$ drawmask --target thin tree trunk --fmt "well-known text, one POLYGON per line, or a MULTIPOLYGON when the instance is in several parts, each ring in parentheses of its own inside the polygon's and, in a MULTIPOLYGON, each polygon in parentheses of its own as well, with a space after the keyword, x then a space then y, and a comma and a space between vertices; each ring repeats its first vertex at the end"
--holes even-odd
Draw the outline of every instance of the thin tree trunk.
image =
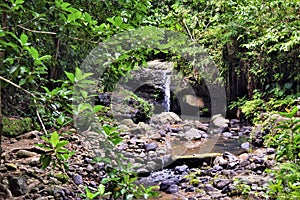
MULTIPOLYGON (((2 162, 2 152, 3 154, 2 147, 2 143, 3 125, 2 107, 2 87, 1 87, 2 82, 0 79, 0 166, 2 162)), ((2 17, 1 15, 2 21, 2 29, 6 29, 8 28, 7 25, 8 24, 7 20, 7 13, 4 11, 2 11, 2 17)), ((3 61, 5 57, 5 49, 0 49, 0 68, 3 68, 3 61)))
POLYGON ((2 108, 2 97, 1 92, 2 88, 1 87, 1 82, 3 81, 0 81, 0 166, 2 162, 1 163, 2 151, 2 141, 3 127, 3 123, 2 108))

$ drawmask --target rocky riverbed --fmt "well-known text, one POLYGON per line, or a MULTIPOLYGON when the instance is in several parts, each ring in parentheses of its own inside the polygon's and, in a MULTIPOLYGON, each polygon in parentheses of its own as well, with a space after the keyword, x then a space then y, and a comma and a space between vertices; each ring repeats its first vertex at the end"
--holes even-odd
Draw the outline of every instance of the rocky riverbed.
MULTIPOLYGON (((272 178, 264 170, 274 165, 275 150, 271 148, 263 148, 262 143, 262 133, 258 131, 252 131, 252 127, 243 125, 237 120, 227 120, 220 116, 215 116, 211 119, 183 119, 171 112, 163 112, 152 117, 148 123, 135 123, 130 119, 124 119, 117 123, 121 131, 121 135, 124 140, 114 151, 121 153, 126 157, 121 161, 125 164, 132 161, 134 170, 138 172, 140 178, 138 182, 145 185, 157 185, 161 194, 157 199, 243 199, 247 196, 253 199, 264 199, 264 195, 267 189, 268 182, 272 178), (250 132, 254 138, 249 142, 250 132)), ((67 177, 62 172, 49 167, 45 170, 41 170, 39 159, 43 151, 34 145, 42 142, 40 137, 42 133, 33 131, 14 138, 5 138, 3 145, 2 164, 0 168, 1 176, 0 199, 37 199, 41 200, 52 199, 85 199, 81 196, 86 186, 92 190, 97 188, 103 178, 107 176, 107 165, 100 161, 96 162, 92 160, 96 155, 103 153, 101 146, 97 145, 100 137, 97 133, 90 131, 84 133, 77 133, 74 129, 61 130, 64 138, 70 142, 68 149, 76 151, 75 155, 71 157, 68 171, 66 171, 67 177)), ((117 162, 111 158, 113 164, 117 162)))

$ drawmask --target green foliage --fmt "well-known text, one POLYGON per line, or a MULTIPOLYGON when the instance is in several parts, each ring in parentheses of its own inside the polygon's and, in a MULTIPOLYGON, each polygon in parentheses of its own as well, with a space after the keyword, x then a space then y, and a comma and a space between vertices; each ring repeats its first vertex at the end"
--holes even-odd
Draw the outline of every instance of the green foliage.
POLYGON ((190 38, 205 46, 207 50, 212 56, 221 73, 229 86, 239 91, 238 87, 245 92, 247 88, 250 99, 254 89, 263 89, 272 83, 276 83, 283 85, 288 82, 295 86, 289 89, 294 92, 299 91, 299 74, 297 70, 299 63, 294 61, 299 57, 299 50, 300 38, 296 31, 299 29, 299 16, 298 12, 300 4, 297 0, 290 0, 283 2, 279 0, 267 1, 258 0, 242 1, 227 1, 223 0, 203 1, 174 1, 171 0, 162 2, 163 14, 165 19, 171 22, 173 27, 178 27, 185 30, 189 34, 190 38), (237 80, 237 84, 233 83, 237 80), (241 83, 246 85, 238 85, 241 83))
POLYGON ((47 127, 52 127, 59 128, 71 123, 72 119, 70 115, 70 106, 71 104, 70 99, 72 95, 73 91, 64 85, 62 85, 59 87, 54 88, 56 89, 50 90, 46 87, 42 86, 43 90, 44 88, 44 92, 39 94, 40 96, 38 100, 42 104, 38 105, 39 111, 43 118, 47 127))
POLYGON ((134 107, 140 111, 141 111, 140 115, 143 116, 145 116, 145 119, 150 119, 152 117, 154 109, 152 104, 139 97, 133 93, 126 91, 125 92, 126 96, 124 100, 126 103, 126 101, 130 101, 132 98, 135 102, 136 100, 138 103, 137 105, 133 105, 134 107))
POLYGON ((275 175, 274 176, 275 181, 271 182, 268 193, 271 197, 278 199, 285 199, 283 200, 290 199, 299 199, 300 197, 300 188, 299 184, 300 180, 300 172, 299 161, 296 162, 286 161, 286 163, 282 163, 278 164, 278 168, 274 170, 269 170, 267 171, 275 175))
POLYGON ((111 168, 108 173, 108 177, 107 178, 103 178, 101 182, 103 184, 108 184, 107 189, 108 187, 108 191, 111 191, 111 194, 110 198, 116 199, 120 198, 129 200, 134 199, 139 199, 141 198, 146 199, 157 196, 158 194, 159 193, 153 191, 153 190, 159 188, 156 186, 145 187, 142 185, 137 185, 135 182, 137 181, 137 177, 136 172, 132 170, 132 164, 130 163, 126 166, 120 163, 118 165, 123 167, 121 169, 111 168))
POLYGON ((105 125, 102 125, 102 134, 104 134, 109 141, 115 146, 121 142, 124 140, 119 136, 120 132, 119 133, 118 127, 113 127, 107 124, 103 124, 105 125))
POLYGON ((272 146, 277 148, 277 160, 281 161, 283 160, 287 160, 294 161, 300 158, 300 119, 294 117, 298 109, 296 107, 291 111, 286 112, 288 113, 280 113, 284 118, 281 119, 276 126, 271 129, 271 133, 270 134, 266 136, 266 142, 268 146, 272 146))
POLYGON ((260 121, 260 115, 264 112, 283 111, 286 109, 291 107, 294 103, 297 96, 297 94, 295 95, 286 95, 285 97, 285 91, 280 89, 281 88, 276 88, 271 91, 266 92, 264 93, 260 91, 256 90, 254 90, 254 92, 253 96, 249 101, 246 97, 238 98, 237 102, 232 102, 229 107, 231 109, 238 107, 245 116, 246 119, 255 123, 260 121))
POLYGON ((247 184, 248 183, 244 180, 238 178, 234 178, 233 181, 234 185, 236 189, 236 191, 231 191, 239 194, 242 194, 244 198, 246 198, 247 199, 249 191, 251 191, 251 186, 247 184))
POLYGON ((121 197, 123 199, 138 199, 140 198, 147 199, 158 195, 158 192, 152 191, 158 187, 145 187, 142 185, 137 185, 136 182, 138 177, 136 172, 132 167, 132 163, 124 164, 123 162, 125 159, 123 154, 114 152, 113 148, 123 140, 119 135, 118 127, 113 127, 109 125, 105 124, 101 127, 101 134, 104 134, 106 139, 111 143, 105 146, 105 157, 97 157, 93 160, 97 162, 101 161, 107 164, 106 172, 109 173, 107 177, 102 179, 100 185, 105 185, 105 191, 98 193, 101 196, 100 194, 104 194, 102 196, 110 195, 110 199, 117 199, 121 197), (113 165, 111 158, 115 158, 116 165, 113 165))
MULTIPOLYGON (((98 87, 104 91, 112 91, 116 82, 136 66, 145 65, 146 61, 161 53, 178 61, 180 57, 175 55, 179 49, 191 56, 198 48, 181 49, 187 38, 204 46, 212 57, 229 88, 243 82, 242 86, 234 89, 248 92, 249 102, 244 97, 231 105, 241 108, 248 119, 258 117, 260 112, 286 109, 292 105, 294 96, 286 97, 287 94, 299 92, 299 57, 299 0, 289 0, 284 2, 279 0, 265 1, 261 0, 237 1, 215 0, 208 1, 184 0, 180 1, 170 0, 159 1, 149 0, 83 1, 45 0, 40 1, 6 0, 0 3, 0 75, 38 95, 38 109, 48 128, 59 128, 71 123, 74 115, 74 122, 81 131, 91 128, 106 136, 112 145, 119 143, 118 130, 111 126, 105 125, 101 128, 98 123, 103 122, 104 107, 90 105, 95 93, 93 89, 98 87), (84 72, 78 68, 88 53, 97 46, 117 34, 129 31, 127 41, 132 42, 129 37, 138 35, 139 41, 145 41, 146 45, 128 50, 117 41, 122 37, 114 39, 118 54, 111 55, 103 54, 109 66, 103 66, 107 69, 99 82, 91 80, 92 74, 84 72), (170 37, 167 32, 158 31, 153 33, 151 28, 139 29, 136 35, 130 35, 132 30, 142 26, 158 27, 186 33, 188 37, 182 38, 170 37), (268 91, 268 93, 252 92, 255 88, 268 91), (149 48, 156 45, 157 49, 149 48), (278 85, 285 86, 280 89, 278 85)), ((279 141, 278 148, 283 145, 278 154, 282 159, 294 159, 291 166, 284 166, 278 184, 284 183, 284 188, 274 189, 297 198, 298 186, 295 181, 299 177, 290 176, 291 183, 283 181, 283 174, 293 172, 297 175, 299 171, 295 163, 298 158, 294 153, 298 150, 298 130, 288 129, 295 121, 291 120, 280 126, 274 145, 279 141)), ((112 196, 130 198, 145 194, 151 194, 152 190, 134 185, 134 175, 126 172, 112 171, 111 178, 106 184, 110 186, 112 196), (117 181, 123 184, 118 190, 117 181)), ((48 151, 42 158, 44 169, 52 160, 54 164, 64 164, 71 154, 65 147, 67 141, 61 140, 55 131, 50 138, 44 137, 46 143, 43 147, 48 151)), ((199 72, 194 70, 194 66, 180 60, 178 67, 187 77, 198 80, 199 72)), ((104 195, 103 186, 99 186, 96 196, 104 195)), ((150 107, 141 101, 141 106, 145 107, 145 112, 150 113, 150 107)), ((87 198, 94 198, 93 194, 87 192, 87 198)))
POLYGON ((274 181, 272 181, 269 187, 269 196, 279 199, 296 199, 300 198, 300 184, 299 186, 300 178, 300 161, 299 163, 300 155, 299 151, 300 149, 300 119, 295 117, 298 109, 296 106, 292 111, 289 111, 285 113, 280 113, 284 118, 272 129, 270 134, 266 136, 266 144, 273 147, 277 148, 276 155, 276 159, 279 161, 276 168, 268 171, 274 175, 274 181))
POLYGON ((92 193, 88 187, 85 188, 86 193, 83 196, 89 199, 93 199, 99 196, 102 197, 104 197, 112 193, 109 193, 111 192, 105 193, 105 186, 102 184, 100 184, 97 189, 95 193, 92 193))
POLYGON ((229 108, 231 109, 237 106, 237 107, 241 108, 242 113, 244 113, 246 118, 249 119, 257 118, 260 114, 261 112, 265 110, 265 102, 261 97, 262 94, 258 91, 255 91, 252 99, 251 100, 247 100, 245 97, 238 99, 238 101, 231 104, 229 108))
POLYGON ((32 119, 28 117, 24 118, 11 118, 3 117, 3 133, 5 136, 14 137, 22 134, 23 133, 31 131, 31 130, 33 127, 33 123, 32 119))
POLYGON ((42 163, 42 168, 44 169, 48 167, 51 164, 54 169, 57 165, 61 168, 64 169, 68 169, 68 164, 67 160, 73 155, 74 155, 75 151, 70 151, 64 147, 68 144, 69 144, 69 141, 65 140, 60 140, 60 138, 59 134, 55 131, 50 136, 50 138, 46 136, 42 136, 43 141, 44 139, 45 144, 37 144, 37 146, 41 147, 47 152, 41 156, 40 160, 42 163))

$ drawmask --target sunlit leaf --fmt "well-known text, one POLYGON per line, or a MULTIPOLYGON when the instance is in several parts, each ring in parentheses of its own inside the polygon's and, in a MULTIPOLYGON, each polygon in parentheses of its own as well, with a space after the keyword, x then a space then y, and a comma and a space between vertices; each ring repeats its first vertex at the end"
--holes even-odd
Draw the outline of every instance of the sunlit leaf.
POLYGON ((55 132, 57 131, 53 132, 51 136, 50 141, 53 147, 57 147, 56 146, 59 142, 59 136, 57 132, 55 132))

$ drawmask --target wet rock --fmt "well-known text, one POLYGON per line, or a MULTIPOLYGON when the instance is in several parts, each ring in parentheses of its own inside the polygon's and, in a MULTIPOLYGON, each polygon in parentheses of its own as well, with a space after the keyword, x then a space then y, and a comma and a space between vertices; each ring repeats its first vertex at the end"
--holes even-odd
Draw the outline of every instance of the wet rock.
POLYGON ((231 153, 227 152, 226 151, 223 155, 223 159, 224 158, 228 160, 228 165, 230 168, 234 168, 235 166, 239 164, 239 161, 237 157, 231 153))
POLYGON ((169 194, 173 194, 179 191, 178 185, 174 184, 171 185, 167 188, 165 192, 169 194))
POLYGON ((150 139, 157 140, 155 141, 160 141, 162 138, 161 134, 157 133, 152 134, 150 135, 150 139))
POLYGON ((95 169, 94 168, 93 166, 89 164, 86 168, 86 171, 91 172, 95 169))
POLYGON ((238 158, 239 158, 241 162, 247 161, 249 157, 249 154, 248 153, 244 153, 238 156, 238 158))
POLYGON ((181 166, 176 166, 175 169, 175 173, 177 174, 181 174, 188 171, 188 166, 187 165, 183 165, 181 166))
POLYGON ((157 163, 153 161, 148 161, 146 165, 147 169, 150 171, 152 171, 156 169, 157 163))
POLYGON ((162 159, 164 164, 167 164, 173 161, 172 156, 173 155, 167 154, 165 155, 164 155, 162 159))
POLYGON ((150 151, 154 151, 158 148, 158 144, 156 142, 152 142, 150 143, 145 145, 145 149, 148 153, 150 151))
POLYGON ((160 185, 160 189, 161 191, 165 191, 166 192, 171 186, 174 187, 173 185, 176 185, 177 186, 179 182, 178 179, 174 178, 171 179, 163 180, 160 185))
POLYGON ((250 165, 246 166, 246 169, 253 170, 255 170, 257 167, 255 163, 251 163, 250 165))
POLYGON ((5 163, 5 167, 8 169, 6 170, 15 171, 18 169, 18 166, 13 163, 5 163))
POLYGON ((228 138, 232 137, 232 133, 228 132, 224 132, 223 135, 223 137, 228 138))
POLYGON ((130 129, 130 132, 133 137, 140 135, 145 135, 146 131, 143 127, 137 127, 130 129))
POLYGON ((266 151, 267 154, 273 154, 277 151, 273 148, 267 148, 266 151))
POLYGON ((213 125, 220 128, 221 127, 228 127, 229 121, 229 120, 224 118, 221 114, 217 114, 219 115, 215 115, 211 118, 212 124, 213 125))
POLYGON ((249 135, 251 133, 252 129, 252 127, 248 126, 243 126, 240 130, 240 132, 244 135, 249 135))
POLYGON ((230 125, 233 126, 239 125, 240 121, 241 120, 235 119, 231 119, 230 121, 230 125))
POLYGON ((189 188, 188 186, 185 190, 185 192, 194 192, 195 191, 195 187, 191 186, 189 188))
POLYGON ((123 119, 120 123, 123 125, 125 125, 129 127, 133 126, 134 125, 135 125, 132 119, 123 119))
POLYGON ((228 159, 227 161, 224 157, 223 159, 223 156, 218 156, 214 161, 214 163, 213 161, 214 166, 219 166, 226 167, 228 164, 228 159))
POLYGON ((221 173, 223 175, 229 176, 233 176, 237 174, 235 171, 236 170, 231 170, 225 169, 227 170, 222 170, 221 173))
POLYGON ((73 177, 73 180, 75 184, 79 185, 83 184, 83 179, 81 175, 77 174, 76 173, 73 177))
POLYGON ((228 126, 229 125, 225 125, 223 126, 218 128, 216 132, 221 133, 230 132, 230 130, 228 126))
POLYGON ((205 184, 204 189, 206 190, 204 191, 210 192, 218 190, 212 186, 214 185, 209 184, 205 184))
POLYGON ((141 168, 137 170, 137 173, 140 174, 148 174, 149 172, 150 171, 144 168, 141 168))
POLYGON ((227 179, 215 179, 213 183, 213 186, 217 188, 218 189, 222 189, 226 186, 231 183, 231 180, 227 179))
POLYGON ((9 180, 9 188, 13 196, 20 196, 26 194, 28 189, 27 186, 26 179, 23 177, 14 177, 9 180))
POLYGON ((242 148, 248 151, 250 150, 250 143, 248 142, 243 143, 241 144, 241 148, 242 148))
POLYGON ((183 137, 187 140, 200 140, 202 136, 201 131, 194 128, 191 128, 191 129, 185 132, 184 131, 183 137))
POLYGON ((219 165, 215 165, 213 168, 214 170, 219 171, 223 170, 224 168, 223 167, 219 165))
POLYGON ((191 155, 175 156, 173 158, 177 165, 181 165, 185 164, 189 166, 190 168, 195 167, 200 167, 203 162, 210 163, 217 158, 217 157, 223 155, 219 153, 208 153, 206 154, 195 154, 191 155))

